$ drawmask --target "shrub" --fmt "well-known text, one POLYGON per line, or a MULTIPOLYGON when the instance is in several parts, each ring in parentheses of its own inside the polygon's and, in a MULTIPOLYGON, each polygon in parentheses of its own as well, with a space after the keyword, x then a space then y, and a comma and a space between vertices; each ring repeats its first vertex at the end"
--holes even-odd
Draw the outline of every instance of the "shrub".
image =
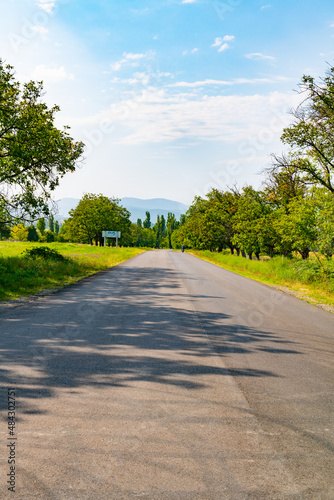
POLYGON ((25 258, 40 258, 44 260, 51 260, 60 262, 68 261, 69 259, 65 257, 56 250, 48 247, 44 247, 40 246, 41 247, 35 247, 29 250, 27 250, 21 255, 25 258))

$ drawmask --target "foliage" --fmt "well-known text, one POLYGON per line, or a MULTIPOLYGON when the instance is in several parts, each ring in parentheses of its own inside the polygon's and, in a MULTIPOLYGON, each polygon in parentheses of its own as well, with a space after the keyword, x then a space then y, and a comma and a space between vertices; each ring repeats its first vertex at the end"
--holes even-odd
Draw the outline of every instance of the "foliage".
POLYGON ((277 231, 280 236, 282 244, 287 244, 288 247, 295 251, 299 252, 303 259, 308 258, 310 251, 316 247, 318 234, 316 223, 316 213, 314 205, 310 196, 302 199, 296 198, 290 202, 288 209, 288 213, 281 213, 281 215, 276 222, 276 227, 277 231))
POLYGON ((18 241, 27 241, 29 232, 28 228, 23 225, 25 224, 18 224, 11 229, 11 231, 10 235, 11 239, 18 241))
POLYGON ((304 260, 308 257, 311 251, 318 250, 329 258, 334 254, 334 196, 323 188, 306 189, 300 178, 293 173, 292 179, 289 172, 284 176, 276 173, 273 182, 262 191, 258 191, 249 186, 238 192, 221 192, 214 189, 208 193, 206 199, 197 196, 187 212, 184 223, 175 233, 171 239, 174 248, 178 248, 183 244, 190 248, 220 251, 228 247, 233 255, 234 250, 244 256, 248 255, 251 259, 254 254, 259 259, 261 254, 273 257, 276 253, 291 257, 293 252, 298 252, 304 260))
POLYGON ((143 222, 143 227, 147 229, 150 229, 151 227, 151 223, 150 212, 147 211, 145 212, 146 216, 145 220, 143 222))
POLYGON ((46 242, 50 243, 55 241, 55 234, 49 229, 45 231, 43 237, 44 238, 46 242))
POLYGON ((33 225, 31 225, 27 227, 28 231, 28 236, 27 238, 29 242, 37 242, 39 238, 36 227, 33 225))
POLYGON ((67 132, 68 126, 61 130, 57 129, 54 124, 56 114, 59 110, 58 105, 49 109, 45 103, 41 101, 43 90, 42 83, 31 82, 24 84, 22 88, 14 78, 14 71, 12 67, 4 64, 0 59, 0 211, 1 222, 7 222, 20 219, 35 219, 40 213, 49 214, 49 208, 48 204, 52 191, 58 186, 60 178, 68 172, 74 172, 77 161, 83 152, 83 144, 79 142, 74 142, 67 132))
POLYGON ((43 236, 46 228, 45 220, 44 218, 40 218, 37 223, 37 228, 41 235, 42 236, 43 236))
POLYGON ((49 230, 53 233, 55 232, 55 226, 54 215, 51 213, 50 213, 48 222, 49 226, 49 230))
POLYGON ((25 252, 21 255, 25 258, 34 258, 32 259, 40 258, 45 260, 60 261, 65 261, 68 259, 67 258, 63 256, 60 252, 54 249, 50 248, 46 246, 42 246, 38 247, 34 247, 30 249, 25 250, 25 252))
POLYGON ((129 218, 130 214, 125 208, 119 205, 119 199, 111 199, 101 194, 85 194, 75 209, 70 211, 70 217, 67 221, 64 229, 70 240, 80 242, 93 244, 94 240, 96 245, 103 245, 102 231, 109 230, 121 231, 123 237, 125 238, 129 232, 131 224, 129 218))
POLYGON ((333 176, 334 172, 334 67, 329 67, 325 77, 318 84, 312 76, 304 75, 300 85, 300 92, 304 97, 300 106, 293 112, 294 122, 291 126, 285 128, 281 137, 282 142, 290 146, 291 150, 290 154, 280 157, 274 156, 274 161, 280 169, 295 168, 303 175, 306 182, 322 186, 334 194, 333 176))

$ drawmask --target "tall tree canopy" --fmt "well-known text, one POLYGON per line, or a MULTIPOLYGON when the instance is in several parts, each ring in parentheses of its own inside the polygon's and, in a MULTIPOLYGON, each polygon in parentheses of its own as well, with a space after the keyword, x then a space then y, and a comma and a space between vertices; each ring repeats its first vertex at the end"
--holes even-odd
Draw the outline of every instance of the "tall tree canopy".
POLYGON ((333 179, 334 173, 334 67, 331 67, 324 78, 318 84, 312 76, 303 75, 300 87, 300 93, 306 97, 299 107, 293 112, 294 122, 291 126, 285 128, 281 137, 282 142, 291 146, 291 151, 288 155, 280 157, 274 156, 274 164, 279 168, 288 168, 293 166, 303 173, 307 182, 321 185, 334 194, 334 183, 333 179))
POLYGON ((9 65, 5 65, 0 58, 0 214, 1 222, 10 222, 16 219, 35 219, 42 214, 49 215, 49 202, 51 193, 59 183, 60 178, 68 172, 74 172, 77 160, 82 156, 84 146, 82 142, 74 142, 67 131, 69 127, 60 130, 55 127, 54 122, 56 113, 60 110, 58 106, 53 106, 50 110, 41 99, 43 92, 43 83, 30 81, 22 86, 14 79, 14 69, 9 65))
POLYGON ((123 238, 124 232, 129 231, 131 224, 129 218, 131 213, 119 204, 119 199, 111 199, 101 194, 85 194, 75 209, 70 211, 70 217, 67 224, 73 240, 76 241, 88 242, 92 244, 94 239, 96 245, 101 244, 103 240, 102 235, 102 231, 121 231, 123 238))

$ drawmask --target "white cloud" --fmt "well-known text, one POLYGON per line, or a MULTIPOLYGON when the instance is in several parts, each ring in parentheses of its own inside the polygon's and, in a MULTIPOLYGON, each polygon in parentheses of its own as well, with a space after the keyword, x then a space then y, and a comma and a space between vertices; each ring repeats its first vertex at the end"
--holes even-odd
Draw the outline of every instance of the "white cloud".
POLYGON ((262 54, 263 53, 253 53, 249 54, 246 54, 245 57, 252 60, 275 60, 275 57, 262 54))
POLYGON ((168 85, 168 87, 198 88, 208 86, 229 86, 247 84, 268 84, 278 82, 287 81, 290 79, 285 77, 279 76, 268 78, 256 78, 252 79, 248 78, 239 78, 232 80, 220 80, 208 79, 200 81, 192 82, 178 82, 168 85))
POLYGON ((215 40, 211 47, 218 48, 218 52, 222 52, 226 50, 230 47, 228 43, 225 42, 232 41, 236 38, 234 36, 230 35, 225 35, 223 38, 219 37, 215 38, 215 40))
POLYGON ((150 51, 144 54, 142 53, 128 53, 124 52, 123 54, 123 58, 120 60, 110 65, 112 71, 118 71, 125 65, 137 66, 139 65, 139 61, 145 58, 151 58, 155 52, 151 51, 150 51))
POLYGON ((268 9, 266 8, 271 8, 271 4, 267 4, 262 6, 261 5, 261 10, 268 9))
POLYGON ((232 144, 247 140, 252 136, 266 133, 266 141, 269 132, 273 139, 278 139, 284 126, 291 120, 287 110, 296 105, 296 99, 300 97, 293 93, 289 94, 274 92, 268 95, 224 96, 219 95, 211 96, 206 95, 196 99, 192 96, 184 94, 171 95, 165 90, 152 89, 139 98, 126 99, 114 105, 90 119, 90 124, 106 122, 117 124, 118 132, 125 127, 122 135, 115 139, 116 143, 129 145, 170 142, 181 139, 196 140, 220 141, 232 144))
POLYGON ((221 44, 222 46, 223 40, 221 37, 217 37, 215 40, 215 42, 210 46, 213 47, 219 47, 221 44))
POLYGON ((235 36, 231 35, 225 35, 223 38, 223 40, 224 42, 231 41, 235 39, 235 36))
POLYGON ((227 43, 224 43, 219 47, 218 52, 222 52, 226 50, 230 47, 227 43))
POLYGON ((194 48, 190 51, 186 50, 182 52, 183 57, 184 56, 190 54, 188 53, 193 54, 194 54, 198 52, 199 50, 198 48, 194 48))
POLYGON ((41 9, 50 14, 52 13, 54 9, 56 4, 56 0, 55 1, 45 0, 37 0, 37 6, 41 9))
POLYGON ((182 4, 189 4, 196 3, 196 0, 182 0, 182 4))
POLYGON ((49 65, 43 65, 43 64, 36 67, 33 72, 32 75, 33 80, 39 81, 43 80, 44 82, 51 83, 58 83, 65 80, 73 80, 75 75, 67 73, 64 66, 57 67, 49 65))

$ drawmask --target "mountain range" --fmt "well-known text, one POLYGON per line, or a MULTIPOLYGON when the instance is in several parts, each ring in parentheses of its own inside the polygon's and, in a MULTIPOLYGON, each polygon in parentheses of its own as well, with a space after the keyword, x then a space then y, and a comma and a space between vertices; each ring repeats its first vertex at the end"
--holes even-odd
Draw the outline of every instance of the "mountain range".
MULTIPOLYGON (((131 214, 130 219, 132 222, 136 223, 139 218, 143 221, 146 217, 145 213, 146 211, 150 212, 151 220, 152 224, 155 224, 158 215, 163 215, 167 220, 168 213, 170 212, 174 214, 177 219, 189 209, 188 205, 175 201, 163 198, 143 199, 128 197, 121 198, 120 204, 128 210, 131 214)), ((63 198, 56 201, 58 208, 58 213, 54 216, 57 220, 62 221, 67 218, 70 210, 76 208, 80 200, 76 198, 63 198)))

